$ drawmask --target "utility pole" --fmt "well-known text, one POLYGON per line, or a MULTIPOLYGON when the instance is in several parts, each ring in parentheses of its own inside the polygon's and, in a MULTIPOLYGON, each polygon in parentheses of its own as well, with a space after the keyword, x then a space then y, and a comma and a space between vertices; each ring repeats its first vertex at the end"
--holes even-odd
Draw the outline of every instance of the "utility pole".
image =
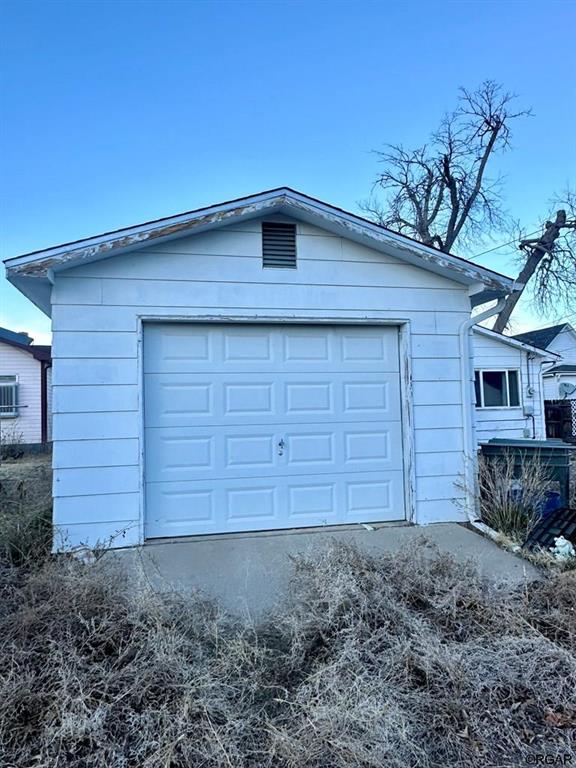
POLYGON ((509 321, 510 317, 528 282, 543 259, 553 260, 556 242, 563 229, 568 228, 572 229, 576 228, 576 221, 567 221, 567 215, 565 210, 561 209, 557 211, 554 222, 547 221, 543 234, 538 238, 520 241, 519 248, 527 254, 526 261, 517 279, 518 288, 510 293, 503 308, 498 315, 492 329, 497 332, 503 333, 509 321))

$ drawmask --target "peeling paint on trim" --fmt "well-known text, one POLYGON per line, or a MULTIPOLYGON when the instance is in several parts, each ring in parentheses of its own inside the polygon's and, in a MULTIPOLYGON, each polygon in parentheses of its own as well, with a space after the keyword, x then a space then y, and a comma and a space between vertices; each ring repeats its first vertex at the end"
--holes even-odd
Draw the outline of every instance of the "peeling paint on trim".
POLYGON ((265 207, 255 205, 238 208, 231 211, 224 211, 142 232, 137 232, 117 238, 106 240, 100 243, 83 247, 77 247, 47 258, 40 257, 22 265, 7 266, 7 270, 12 274, 31 277, 43 277, 51 270, 56 268, 60 270, 68 265, 72 266, 71 261, 75 265, 84 261, 107 257, 116 251, 120 251, 140 245, 145 246, 151 241, 161 238, 168 238, 179 233, 192 232, 198 228, 221 224, 229 219, 236 218, 264 211, 265 207))
POLYGON ((8 277, 44 278, 52 271, 58 271, 86 262, 104 258, 160 240, 217 227, 239 219, 250 218, 273 212, 301 214, 317 220, 320 226, 327 223, 339 229, 342 236, 364 242, 369 247, 392 250, 401 259, 404 253, 411 260, 417 259, 422 266, 459 275, 467 284, 482 283, 486 289, 509 292, 514 285, 511 279, 462 259, 429 247, 355 216, 287 189, 282 189, 265 195, 258 195, 237 204, 223 204, 204 211, 177 216, 105 235, 11 259, 5 261, 8 277))

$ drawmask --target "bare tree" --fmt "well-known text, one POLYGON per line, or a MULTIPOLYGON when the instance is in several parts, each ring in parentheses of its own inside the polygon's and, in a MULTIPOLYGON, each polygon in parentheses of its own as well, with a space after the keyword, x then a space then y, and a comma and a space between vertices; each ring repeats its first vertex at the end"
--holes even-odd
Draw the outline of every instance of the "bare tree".
POLYGON ((486 81, 475 91, 460 89, 459 103, 455 111, 445 116, 428 144, 414 150, 407 150, 400 145, 388 145, 385 151, 377 153, 384 167, 374 184, 387 194, 384 204, 374 198, 361 206, 369 215, 385 226, 413 237, 447 253, 458 243, 478 242, 484 234, 502 228, 507 219, 500 197, 500 179, 490 180, 486 174, 488 164, 494 154, 509 147, 511 135, 510 124, 516 118, 530 114, 529 110, 517 110, 512 107, 515 97, 493 81, 486 81))
MULTIPOLYGON (((486 81, 476 90, 471 92, 461 87, 457 109, 445 116, 427 145, 409 151, 400 145, 388 145, 384 152, 376 152, 384 168, 378 175, 374 185, 385 192, 384 202, 373 196, 362 208, 379 223, 449 253, 456 244, 464 246, 480 242, 483 236, 507 229, 512 223, 503 207, 500 194, 501 180, 488 178, 487 171, 492 156, 510 147, 512 120, 531 114, 529 110, 512 108, 516 97, 492 81, 486 81)), ((544 226, 540 237, 518 240, 522 254, 516 290, 511 293, 496 320, 494 330, 501 332, 507 327, 511 315, 527 284, 537 306, 543 313, 556 306, 569 307, 576 305, 576 193, 568 191, 563 200, 557 200, 555 214, 544 226)))
POLYGON ((556 210, 553 220, 546 221, 542 234, 536 238, 520 240, 519 247, 522 252, 522 267, 516 281, 519 286, 507 298, 504 306, 496 318, 493 330, 502 333, 507 326, 511 315, 525 288, 529 284, 532 295, 538 307, 544 312, 550 311, 554 306, 571 307, 576 304, 576 194, 568 189, 563 199, 556 202, 564 206, 556 210))

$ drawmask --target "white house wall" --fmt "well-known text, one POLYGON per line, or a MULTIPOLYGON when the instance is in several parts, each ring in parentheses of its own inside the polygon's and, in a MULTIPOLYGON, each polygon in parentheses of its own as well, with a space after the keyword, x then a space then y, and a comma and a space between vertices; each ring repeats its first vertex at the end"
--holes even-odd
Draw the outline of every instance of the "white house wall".
MULTIPOLYGON (((562 359, 556 362, 554 365, 576 365, 576 332, 565 328, 553 340, 548 347, 549 350, 561 355, 562 359)), ((561 399, 566 396, 560 393, 559 386, 562 383, 566 383, 576 386, 576 373, 566 372, 559 374, 546 376, 544 380, 544 388, 545 400, 554 400, 561 399)), ((576 399, 576 390, 573 394, 568 395, 568 399, 576 399)))
POLYGON ((545 425, 542 406, 543 394, 540 368, 543 358, 539 355, 528 361, 528 352, 511 345, 475 332, 473 336, 474 366, 476 370, 518 370, 520 374, 521 403, 519 407, 509 408, 495 408, 475 409, 475 423, 476 437, 479 442, 485 441, 495 437, 499 438, 520 439, 534 437, 533 426, 535 427, 535 438, 540 439, 545 438, 545 425), (532 407, 534 412, 534 425, 532 418, 525 415, 523 408, 528 405, 532 407), (529 394, 529 379, 534 394, 529 394))
POLYGON ((46 369, 46 408, 47 412, 46 416, 47 420, 47 439, 50 443, 52 439, 52 368, 51 366, 46 369))
POLYGON ((562 358, 557 364, 565 364, 576 365, 576 333, 568 328, 564 328, 552 341, 548 346, 547 349, 557 354, 560 354, 562 358))
POLYGON ((562 372, 564 373, 553 374, 549 374, 544 377, 544 396, 545 400, 576 399, 576 390, 572 393, 568 395, 562 394, 560 392, 560 384, 566 383, 576 387, 576 372, 562 372))
POLYGON ((465 516, 462 505, 453 501, 462 494, 455 486, 462 473, 463 442, 458 329, 471 313, 467 288, 310 226, 298 223, 298 269, 261 269, 261 222, 253 221, 218 231, 201 234, 56 274, 53 294, 53 409, 55 518, 67 545, 111 541, 115 547, 141 542, 142 521, 141 366, 139 317, 193 319, 253 317, 343 321, 367 318, 409 324, 413 387, 416 523, 462 520, 465 516))
POLYGON ((6 418, 0 419, 0 428, 5 439, 9 440, 15 438, 24 443, 41 443, 41 363, 30 354, 10 345, 0 342, 0 376, 18 376, 18 400, 21 407, 18 418, 6 418))

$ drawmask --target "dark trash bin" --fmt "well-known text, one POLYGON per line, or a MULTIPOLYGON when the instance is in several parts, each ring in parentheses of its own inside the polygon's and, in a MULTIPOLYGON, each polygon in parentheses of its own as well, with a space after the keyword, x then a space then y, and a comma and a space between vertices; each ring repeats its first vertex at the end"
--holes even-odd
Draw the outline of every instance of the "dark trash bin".
POLYGON ((539 512, 542 518, 546 518, 554 512, 562 507, 562 499, 560 493, 552 491, 547 491, 545 494, 545 499, 541 509, 539 512))
POLYGON ((517 478, 521 476, 523 462, 537 459, 542 462, 547 476, 550 481, 558 482, 560 487, 560 494, 551 492, 542 512, 543 515, 551 514, 555 509, 568 506, 570 495, 570 456, 575 447, 558 439, 537 440, 494 438, 481 445, 481 451, 487 460, 504 458, 512 454, 514 458, 514 473, 517 478))

